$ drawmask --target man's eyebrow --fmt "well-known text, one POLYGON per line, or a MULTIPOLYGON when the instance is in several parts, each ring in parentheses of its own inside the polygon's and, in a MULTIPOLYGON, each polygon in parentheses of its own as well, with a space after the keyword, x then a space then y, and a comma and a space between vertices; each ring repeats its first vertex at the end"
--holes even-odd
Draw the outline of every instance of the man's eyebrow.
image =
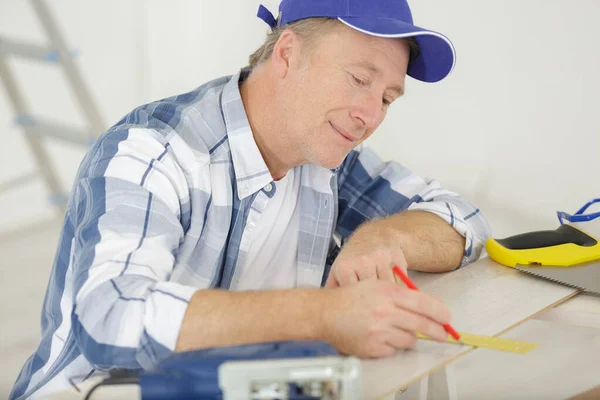
MULTIPOLYGON (((367 69, 374 73, 376 75, 381 75, 381 71, 377 66, 372 63, 368 61, 364 61, 354 64, 356 65, 367 69)), ((400 97, 404 95, 404 87, 401 85, 395 85, 390 87, 390 89, 396 92, 398 97, 400 97)))

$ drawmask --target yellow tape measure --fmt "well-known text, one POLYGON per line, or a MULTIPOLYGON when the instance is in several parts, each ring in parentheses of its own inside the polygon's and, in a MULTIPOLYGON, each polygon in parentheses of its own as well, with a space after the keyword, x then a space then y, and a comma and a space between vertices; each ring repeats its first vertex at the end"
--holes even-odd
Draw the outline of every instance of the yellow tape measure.
MULTIPOLYGON (((525 354, 539 346, 537 344, 501 338, 464 333, 460 332, 461 339, 461 343, 470 346, 478 347, 521 354, 525 354)), ((448 343, 461 344, 453 338, 449 337, 446 342, 448 343)), ((417 337, 421 339, 434 340, 424 335, 417 333, 417 337)))

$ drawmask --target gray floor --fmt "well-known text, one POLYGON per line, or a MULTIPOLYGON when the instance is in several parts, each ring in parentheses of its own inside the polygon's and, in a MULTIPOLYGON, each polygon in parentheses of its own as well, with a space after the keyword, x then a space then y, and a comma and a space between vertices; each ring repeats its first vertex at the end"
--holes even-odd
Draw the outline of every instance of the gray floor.
POLYGON ((0 234, 0 390, 0 399, 6 399, 23 364, 35 349, 40 337, 40 313, 48 279, 51 269, 56 247, 60 225, 59 221, 41 222, 35 226, 25 227, 22 233, 0 234))

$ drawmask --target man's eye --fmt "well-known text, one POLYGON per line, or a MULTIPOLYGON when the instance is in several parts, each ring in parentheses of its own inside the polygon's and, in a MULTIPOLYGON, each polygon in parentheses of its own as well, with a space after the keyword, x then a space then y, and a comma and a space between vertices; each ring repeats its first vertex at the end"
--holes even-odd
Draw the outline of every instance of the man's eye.
POLYGON ((364 80, 354 75, 352 75, 356 83, 361 86, 366 86, 367 84, 368 83, 364 80))

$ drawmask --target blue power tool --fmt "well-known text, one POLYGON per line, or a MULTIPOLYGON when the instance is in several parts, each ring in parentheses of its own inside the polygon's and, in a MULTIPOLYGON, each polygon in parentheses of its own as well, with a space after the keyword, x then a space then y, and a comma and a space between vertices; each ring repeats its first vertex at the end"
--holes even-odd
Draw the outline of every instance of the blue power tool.
POLYGON ((360 362, 357 358, 341 356, 329 343, 317 341, 286 341, 207 349, 173 354, 158 365, 156 369, 135 374, 125 372, 107 379, 104 384, 124 384, 139 383, 141 390, 142 400, 167 400, 204 399, 209 400, 254 399, 323 400, 329 399, 358 400, 360 396, 360 362))

